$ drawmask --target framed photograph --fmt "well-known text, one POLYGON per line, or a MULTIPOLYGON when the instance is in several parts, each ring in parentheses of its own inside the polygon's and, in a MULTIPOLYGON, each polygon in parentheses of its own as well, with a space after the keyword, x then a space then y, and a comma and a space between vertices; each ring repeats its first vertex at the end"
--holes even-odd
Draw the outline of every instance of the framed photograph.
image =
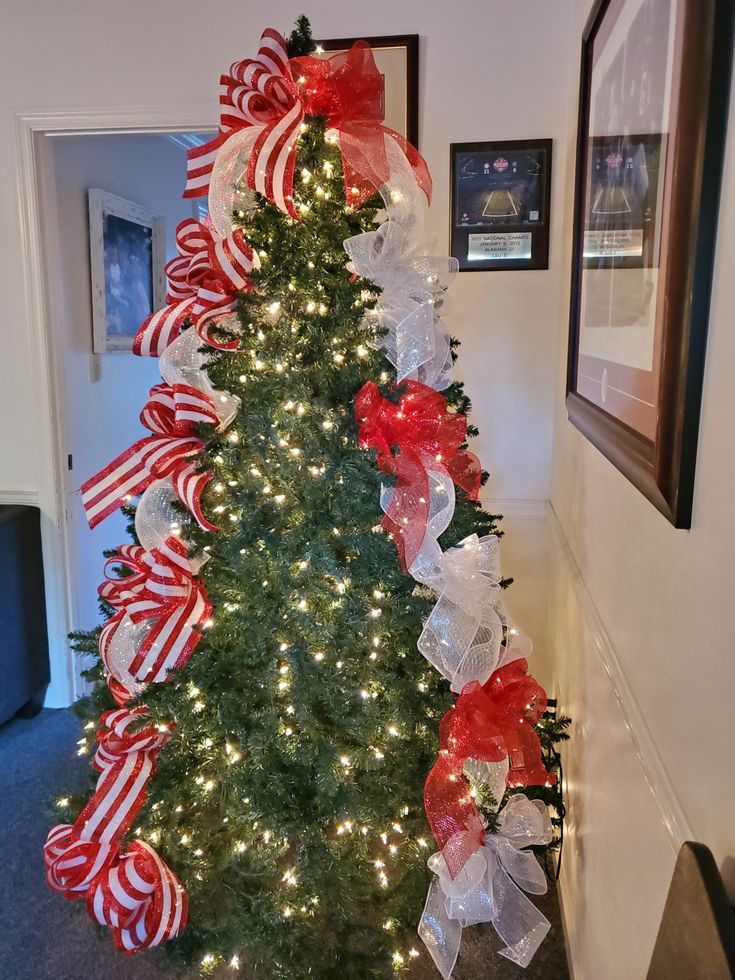
POLYGON ((458 260, 460 271, 486 271, 548 268, 552 139, 450 144, 451 193, 450 198, 450 252, 458 260))
POLYGON ((92 291, 94 353, 131 352, 133 339, 142 322, 155 310, 165 305, 165 286, 163 272, 165 261, 165 219, 146 208, 99 189, 89 189, 90 256, 92 291))
POLYGON ((380 36, 357 38, 326 39, 317 42, 316 57, 332 57, 336 54, 347 50, 358 40, 364 40, 371 46, 376 65, 384 79, 384 125, 405 136, 414 147, 418 148, 419 126, 418 88, 419 74, 419 35, 406 35, 380 36))
POLYGON ((733 0, 597 0, 584 31, 581 67, 567 393, 566 402, 570 419, 676 527, 690 527, 707 325, 729 93, 733 14, 733 0))

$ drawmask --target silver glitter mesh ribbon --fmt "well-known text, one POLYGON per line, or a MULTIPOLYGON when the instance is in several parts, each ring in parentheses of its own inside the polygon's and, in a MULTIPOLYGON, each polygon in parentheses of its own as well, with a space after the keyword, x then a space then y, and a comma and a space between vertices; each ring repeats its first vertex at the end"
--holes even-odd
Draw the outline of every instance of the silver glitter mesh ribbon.
POLYGON ((409 570, 416 580, 432 589, 439 597, 425 624, 418 645, 420 651, 451 684, 452 690, 459 694, 467 683, 474 681, 484 684, 497 667, 506 623, 506 618, 501 598, 499 544, 496 535, 487 535, 481 538, 474 534, 443 553, 435 540, 427 542, 409 570))
MULTIPOLYGON (((430 887, 418 931, 444 980, 451 976, 459 952, 463 927, 490 921, 506 946, 499 953, 521 967, 527 966, 550 928, 550 923, 523 893, 542 894, 547 890, 546 877, 534 854, 524 848, 550 843, 553 831, 545 804, 537 800, 532 801, 522 794, 514 794, 500 813, 496 833, 487 835, 456 877, 452 878, 441 851, 433 854, 427 863, 435 875, 430 887)), ((478 829, 472 828, 467 832, 475 834, 478 829)))

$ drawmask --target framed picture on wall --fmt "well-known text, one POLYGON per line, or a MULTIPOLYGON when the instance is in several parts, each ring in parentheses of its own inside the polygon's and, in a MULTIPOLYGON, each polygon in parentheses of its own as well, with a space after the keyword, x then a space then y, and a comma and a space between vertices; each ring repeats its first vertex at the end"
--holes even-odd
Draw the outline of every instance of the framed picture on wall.
POLYGON ((479 271, 533 269, 548 269, 552 139, 450 144, 451 191, 450 200, 450 252, 458 260, 460 271, 479 271))
POLYGON ((100 189, 89 189, 90 255, 93 321, 93 348, 95 353, 131 351, 133 339, 141 323, 155 310, 165 305, 165 286, 163 274, 165 259, 165 218, 146 208, 100 189))
POLYGON ((405 136, 412 145, 418 148, 419 126, 418 88, 419 80, 419 34, 406 35, 378 36, 359 38, 324 39, 318 42, 314 56, 328 58, 347 50, 358 40, 363 40, 370 44, 376 65, 384 79, 384 125, 405 136))
POLYGON ((732 0, 597 0, 584 31, 581 66, 567 392, 569 418, 676 527, 690 527, 706 337, 729 92, 733 10, 732 0))

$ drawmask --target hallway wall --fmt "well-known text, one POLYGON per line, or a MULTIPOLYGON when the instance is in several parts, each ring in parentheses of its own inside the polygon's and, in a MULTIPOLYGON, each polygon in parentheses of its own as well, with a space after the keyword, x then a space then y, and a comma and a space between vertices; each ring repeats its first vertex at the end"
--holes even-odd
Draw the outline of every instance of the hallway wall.
MULTIPOLYGON (((575 980, 637 980, 645 976, 678 848, 685 839, 700 840, 712 849, 731 892, 735 897, 735 783, 732 778, 732 727, 727 695, 735 684, 731 638, 735 632, 735 562, 735 443, 730 430, 735 408, 731 369, 735 355, 732 310, 735 305, 735 282, 730 271, 735 258, 735 105, 732 101, 718 230, 692 526, 690 530, 675 530, 644 498, 568 421, 564 404, 568 310, 566 285, 560 309, 552 482, 550 630, 555 650, 551 659, 555 687, 575 722, 566 755, 569 831, 561 886, 575 980)), ((569 92, 568 161, 575 130, 577 55, 569 92)), ((579 38, 590 6, 588 0, 576 0, 579 38)), ((573 177, 570 165, 566 177, 566 211, 570 212, 573 177)), ((563 266, 568 270, 572 243, 568 229, 563 266)))

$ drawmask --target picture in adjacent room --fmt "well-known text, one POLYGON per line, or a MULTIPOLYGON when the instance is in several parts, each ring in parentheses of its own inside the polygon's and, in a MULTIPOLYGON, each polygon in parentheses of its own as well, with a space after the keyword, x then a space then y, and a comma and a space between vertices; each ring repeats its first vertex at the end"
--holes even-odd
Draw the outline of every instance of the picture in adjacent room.
POLYGON ((144 207, 100 189, 89 189, 90 248, 93 306, 93 336, 95 353, 131 351, 133 339, 142 322, 156 309, 165 303, 165 290, 161 272, 165 259, 165 219, 144 207))
POLYGON ((451 144, 451 254, 458 260, 460 270, 477 271, 548 268, 550 182, 552 140, 534 140, 451 144))
POLYGON ((571 421, 678 527, 690 525, 711 276, 729 86, 729 44, 733 4, 717 0, 597 0, 583 38, 575 207, 567 406, 571 421))

